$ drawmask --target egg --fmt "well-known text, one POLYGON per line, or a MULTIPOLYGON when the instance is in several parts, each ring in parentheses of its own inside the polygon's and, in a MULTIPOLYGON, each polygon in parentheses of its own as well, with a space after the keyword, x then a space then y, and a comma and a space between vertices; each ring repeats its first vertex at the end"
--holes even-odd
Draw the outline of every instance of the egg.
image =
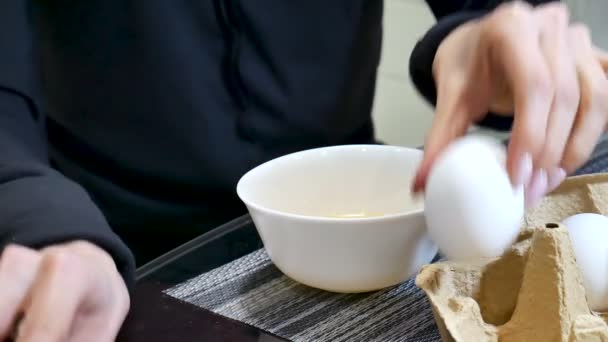
POLYGON ((429 235, 435 242, 444 256, 451 260, 467 260, 500 256, 517 238, 524 215, 524 198, 523 187, 513 188, 506 170, 506 150, 504 146, 492 138, 477 136, 466 136, 455 141, 442 152, 434 164, 427 179, 425 194, 425 217, 429 235))
POLYGON ((608 311, 608 217, 599 214, 587 213, 582 213, 567 218, 561 222, 568 231, 576 259, 578 267, 582 276, 589 306, 593 311, 604 312, 608 311))

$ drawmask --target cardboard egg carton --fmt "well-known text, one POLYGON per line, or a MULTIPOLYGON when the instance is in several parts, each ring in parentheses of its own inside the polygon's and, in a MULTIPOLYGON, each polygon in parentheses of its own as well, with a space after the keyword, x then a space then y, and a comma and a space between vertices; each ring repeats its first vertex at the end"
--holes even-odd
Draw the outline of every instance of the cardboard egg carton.
POLYGON ((499 258, 462 263, 452 262, 441 262, 423 267, 416 279, 416 283, 426 294, 431 304, 443 341, 469 342, 500 341, 529 341, 533 342, 552 341, 574 342, 591 341, 608 341, 608 315, 591 311, 587 303, 585 292, 567 231, 559 222, 572 215, 579 213, 591 213, 608 214, 608 174, 597 174, 569 178, 535 208, 526 213, 522 230, 515 244, 499 258))

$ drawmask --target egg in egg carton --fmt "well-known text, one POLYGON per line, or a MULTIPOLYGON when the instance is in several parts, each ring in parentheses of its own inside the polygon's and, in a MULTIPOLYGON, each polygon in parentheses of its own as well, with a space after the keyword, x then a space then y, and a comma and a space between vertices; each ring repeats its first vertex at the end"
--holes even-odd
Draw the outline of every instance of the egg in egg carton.
POLYGON ((416 283, 426 294, 432 306, 435 319, 443 341, 507 341, 562 341, 566 342, 599 341, 608 341, 608 314, 595 312, 589 308, 581 274, 576 261, 568 231, 560 222, 574 214, 589 213, 608 214, 608 174, 595 174, 569 178, 556 190, 544 198, 538 206, 526 212, 521 231, 516 242, 499 258, 466 262, 441 262, 424 266, 416 278, 416 283))

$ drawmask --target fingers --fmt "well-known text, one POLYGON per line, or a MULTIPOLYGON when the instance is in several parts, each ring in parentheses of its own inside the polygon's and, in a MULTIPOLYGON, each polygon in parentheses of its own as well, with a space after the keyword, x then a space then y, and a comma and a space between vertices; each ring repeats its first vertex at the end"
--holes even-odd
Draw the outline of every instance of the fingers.
POLYGON ((483 40, 490 45, 492 64, 497 67, 494 71, 505 75, 505 79, 513 93, 514 109, 515 113, 512 129, 512 137, 508 150, 507 166, 513 185, 524 185, 529 181, 530 173, 526 171, 529 155, 536 161, 542 151, 544 144, 549 115, 553 98, 553 86, 550 71, 545 61, 545 57, 539 47, 540 31, 537 19, 527 7, 510 5, 497 9, 492 20, 486 21, 483 40))
POLYGON ((88 298, 85 305, 90 309, 94 309, 98 314, 94 315, 90 315, 84 319, 80 319, 76 322, 77 328, 73 330, 70 340, 72 342, 106 342, 114 341, 123 322, 128 312, 130 304, 128 292, 123 281, 118 274, 115 263, 111 257, 97 247, 87 242, 74 242, 69 245, 72 251, 84 257, 96 260, 99 268, 106 268, 109 274, 116 274, 103 286, 98 286, 103 282, 95 282, 98 284, 93 291, 95 295, 88 298))
POLYGON ((49 341, 114 341, 129 308, 129 295, 125 285, 112 259, 105 251, 87 242, 74 242, 68 244, 55 246, 39 251, 17 246, 9 246, 5 248, 0 260, 0 341, 14 337, 18 342, 49 341), (16 318, 23 316, 15 335, 14 325, 16 318))
POLYGON ((570 30, 569 34, 573 50, 576 51, 576 60, 581 91, 581 99, 574 125, 567 144, 562 161, 563 168, 569 173, 575 171, 588 159, 605 129, 608 115, 608 80, 593 48, 588 30, 583 25, 574 25, 570 30))
POLYGON ((18 341, 64 341, 68 340, 74 319, 88 288, 87 271, 80 259, 62 249, 56 248, 46 252, 40 264, 39 274, 29 299, 29 303, 18 341))
POLYGON ((467 56, 468 63, 449 65, 439 70, 442 77, 438 81, 437 113, 425 149, 425 155, 414 182, 415 192, 423 188, 432 163, 449 143, 466 132, 469 126, 492 108, 507 108, 511 106, 514 117, 507 158, 507 168, 513 185, 525 185, 527 202, 532 204, 559 185, 569 172, 573 172, 589 157, 600 135, 604 132, 608 116, 608 54, 592 45, 588 32, 570 24, 567 7, 563 3, 531 7, 517 1, 502 5, 476 24, 475 33, 467 39, 477 43, 463 48, 463 43, 446 45, 442 55, 467 56), (474 49, 474 53, 466 54, 459 50, 474 49), (446 72, 456 68, 460 73, 446 72))
POLYGON ((540 200, 547 190, 549 181, 547 172, 541 168, 535 172, 532 178, 528 184, 526 188, 525 195, 525 202, 527 207, 532 207, 536 205, 539 200, 540 200))
MULTIPOLYGON (((575 59, 570 50, 568 31, 569 17, 566 7, 560 4, 556 5, 544 5, 535 14, 540 27, 539 46, 550 76, 553 93, 545 131, 545 138, 541 151, 533 157, 534 171, 531 178, 525 179, 525 202, 527 207, 534 207, 542 197, 556 187, 565 179, 564 170, 559 167, 575 118, 580 98, 575 59)), ((542 126, 538 125, 535 129, 542 130, 542 126)))
POLYGON ((112 342, 116 340, 116 337, 124 319, 124 316, 114 316, 117 317, 121 317, 118 320, 113 317, 107 316, 101 316, 88 319, 76 323, 79 329, 75 329, 70 337, 70 342, 112 342))
POLYGON ((25 304, 25 318, 21 326, 18 342, 43 341, 95 341, 105 342, 114 340, 129 308, 129 299, 127 290, 110 256, 100 248, 86 242, 77 242, 43 249, 38 274, 25 304))
POLYGON ((548 189, 547 192, 551 192, 554 190, 566 179, 567 175, 566 171, 563 168, 559 167, 561 168, 557 168, 551 169, 548 173, 548 186, 547 184, 548 189))
POLYGON ((567 9, 563 6, 552 5, 537 13, 541 25, 540 46, 550 73, 554 91, 552 103, 547 123, 546 136, 542 151, 535 161, 538 169, 542 168, 546 170, 553 170, 559 167, 575 118, 580 98, 580 92, 577 75, 575 59, 570 49, 568 30, 569 20, 567 9))
POLYGON ((14 246, 7 246, 4 250, 0 259, 0 287, 2 291, 0 294, 0 341, 6 340, 12 332, 13 325, 21 310, 24 301, 29 290, 34 282, 40 260, 39 254, 35 251, 24 247, 14 246))
POLYGON ((424 156, 414 180, 413 187, 413 192, 420 192, 424 187, 432 165, 439 155, 450 142, 466 133, 468 128, 471 124, 469 112, 469 108, 463 100, 462 95, 464 91, 462 84, 455 84, 448 89, 438 89, 438 100, 436 114, 429 134, 425 145, 424 156))
POLYGON ((435 79, 437 90, 437 100, 435 116, 429 133, 426 140, 423 159, 419 167, 412 186, 413 192, 418 192, 423 189, 433 163, 448 144, 465 134, 472 123, 482 118, 486 113, 493 90, 490 85, 489 72, 487 58, 482 57, 487 53, 481 48, 475 46, 479 32, 478 26, 471 24, 464 24, 450 34, 449 38, 445 39, 437 53, 445 58, 434 60, 435 79))
POLYGON ((568 172, 572 172, 587 160, 606 125, 607 109, 605 103, 608 99, 605 68, 608 60, 602 50, 594 50, 588 32, 570 26, 567 8, 564 4, 552 4, 538 7, 531 13, 506 6, 513 16, 517 16, 517 27, 527 33, 522 34, 513 28, 502 28, 508 33, 490 36, 496 54, 493 63, 501 66, 512 91, 514 99, 514 120, 508 158, 508 168, 514 184, 526 186, 526 206, 533 206, 541 198, 560 184, 568 172), (529 21, 531 17, 538 26, 537 32, 529 21), (572 31, 578 36, 573 44, 572 31), (533 160, 531 169, 529 159, 533 160))

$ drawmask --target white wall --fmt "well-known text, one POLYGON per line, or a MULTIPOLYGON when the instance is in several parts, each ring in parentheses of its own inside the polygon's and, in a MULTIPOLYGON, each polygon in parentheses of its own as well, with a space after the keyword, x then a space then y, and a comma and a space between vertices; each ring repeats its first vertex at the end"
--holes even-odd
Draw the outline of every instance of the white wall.
POLYGON ((603 49, 608 50, 608 0, 565 0, 571 11, 572 20, 575 21, 583 22, 589 26, 592 32, 592 37, 595 44, 603 49))
POLYGON ((423 144, 425 133, 430 127, 433 110, 417 93, 409 78, 408 66, 410 54, 416 42, 428 29, 434 22, 434 18, 423 0, 385 0, 383 50, 376 90, 376 98, 373 111, 378 138, 389 144, 409 146, 415 146, 423 144))
MULTIPOLYGON (((433 109, 418 95, 409 78, 408 68, 409 56, 416 42, 435 22, 434 18, 424 0, 385 0, 383 52, 378 77, 376 97, 373 110, 378 138, 389 144, 408 146, 418 146, 423 144, 426 133, 430 127, 433 113, 433 109)), ((608 0, 565 0, 571 9, 573 20, 585 22, 591 27, 594 40, 598 46, 608 49, 608 0)))

